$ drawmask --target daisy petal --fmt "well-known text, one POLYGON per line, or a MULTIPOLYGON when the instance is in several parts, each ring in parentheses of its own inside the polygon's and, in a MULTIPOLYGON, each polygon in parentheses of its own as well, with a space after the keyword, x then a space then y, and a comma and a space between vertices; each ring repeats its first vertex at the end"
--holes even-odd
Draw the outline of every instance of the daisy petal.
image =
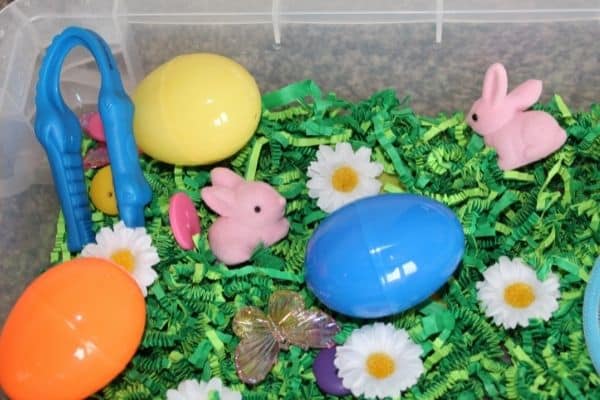
POLYGON ((484 279, 476 284, 478 299, 487 316, 492 318, 495 324, 502 326, 506 329, 512 329, 518 326, 528 327, 531 319, 548 320, 553 312, 559 308, 557 300, 560 296, 558 278, 552 272, 543 283, 538 279, 535 270, 518 259, 511 260, 504 256, 499 258, 498 262, 490 267, 483 273, 484 279))
POLYGON ((406 331, 398 329, 390 324, 377 323, 364 326, 352 332, 344 345, 337 347, 334 362, 344 386, 351 390, 352 394, 357 397, 375 398, 398 397, 400 393, 416 383, 424 371, 423 363, 420 357, 422 351, 421 347, 412 341, 406 331), (382 357, 383 353, 383 360, 390 359, 392 363, 382 364, 373 372, 368 365, 372 362, 377 363, 381 361, 367 361, 371 357, 382 357))
POLYGON ((342 142, 336 144, 334 149, 328 146, 320 146, 316 154, 317 159, 310 163, 307 172, 309 179, 307 185, 309 197, 317 199, 317 206, 327 212, 331 212, 353 201, 379 193, 381 183, 375 178, 383 172, 383 166, 370 160, 372 150, 364 146, 354 152, 350 143, 342 142), (339 168, 351 169, 343 173, 344 178, 343 190, 335 187, 332 178, 339 168))
POLYGON ((356 153, 356 157, 360 159, 361 160, 369 161, 371 156, 371 149, 367 147, 360 147, 356 153))
POLYGON ((144 228, 129 228, 120 220, 112 229, 105 227, 100 230, 96 236, 96 244, 90 244, 84 247, 80 256, 91 257, 89 256, 104 258, 113 261, 111 258, 116 250, 128 252, 133 260, 133 265, 128 261, 120 261, 127 263, 122 265, 125 269, 132 271, 132 275, 136 280, 144 296, 146 296, 146 288, 154 282, 159 275, 151 268, 160 262, 157 250, 152 244, 152 240, 144 228))
POLYGON ((170 389, 166 392, 167 400, 188 400, 187 398, 176 390, 172 389, 170 389))
POLYGON ((241 394, 224 386, 222 382, 219 378, 214 378, 207 382, 198 383, 195 379, 182 381, 178 386, 177 389, 169 389, 167 392, 167 400, 193 400, 208 399, 211 393, 216 392, 221 400, 241 400, 241 394))

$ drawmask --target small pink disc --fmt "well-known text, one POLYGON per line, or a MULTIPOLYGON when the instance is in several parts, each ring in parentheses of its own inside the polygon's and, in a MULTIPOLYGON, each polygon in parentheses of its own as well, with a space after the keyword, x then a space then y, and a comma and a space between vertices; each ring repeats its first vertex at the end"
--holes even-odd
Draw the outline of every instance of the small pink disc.
POLYGON ((188 195, 180 191, 171 197, 169 205, 169 218, 171 229, 176 240, 180 247, 186 250, 190 250, 194 248, 192 237, 201 232, 200 222, 196 209, 192 201, 188 195))
POLYGON ((89 120, 92 115, 96 113, 97 112, 88 112, 81 115, 80 114, 79 121, 81 126, 83 130, 87 131, 88 123, 89 125, 89 120))
POLYGON ((99 142, 106 142, 102 121, 98 112, 95 112, 90 115, 87 121, 87 126, 85 129, 90 137, 95 140, 99 142))

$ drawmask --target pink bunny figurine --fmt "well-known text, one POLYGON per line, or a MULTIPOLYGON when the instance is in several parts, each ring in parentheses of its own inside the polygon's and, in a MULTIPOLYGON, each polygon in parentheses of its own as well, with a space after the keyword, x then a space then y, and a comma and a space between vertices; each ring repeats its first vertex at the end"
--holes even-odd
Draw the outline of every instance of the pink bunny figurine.
POLYGON ((284 216, 286 201, 274 188, 263 182, 248 182, 227 168, 218 167, 211 171, 212 186, 206 187, 201 190, 201 197, 208 206, 220 216, 208 230, 208 238, 211 249, 217 258, 222 262, 228 265, 240 264, 250 259, 253 252, 260 243, 268 247, 288 235, 289 223, 284 216))
POLYGON ((466 118, 469 126, 483 137, 486 145, 493 147, 499 155, 498 166, 504 170, 512 170, 544 158, 556 151, 564 144, 567 138, 566 132, 561 128, 553 117, 546 112, 538 111, 525 111, 539 99, 542 91, 542 82, 538 80, 528 80, 507 94, 508 84, 507 72, 502 64, 496 63, 488 68, 483 82, 482 97, 474 103, 466 118))

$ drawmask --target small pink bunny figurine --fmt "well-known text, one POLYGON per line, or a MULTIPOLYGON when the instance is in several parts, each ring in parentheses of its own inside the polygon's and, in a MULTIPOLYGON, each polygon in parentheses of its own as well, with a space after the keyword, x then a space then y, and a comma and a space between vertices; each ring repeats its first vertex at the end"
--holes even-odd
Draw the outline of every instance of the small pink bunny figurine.
POLYGON ((206 187, 201 190, 201 197, 208 206, 220 216, 208 230, 208 238, 211 249, 217 258, 222 262, 228 265, 239 264, 250 259, 253 252, 260 243, 269 246, 279 241, 287 235, 289 228, 289 223, 284 217, 286 201, 274 188, 264 182, 247 182, 242 178, 229 169, 218 167, 211 171, 212 186, 206 187))
POLYGON ((474 103, 466 118, 469 126, 483 137, 486 144, 496 149, 499 157, 498 164, 504 170, 512 170, 544 158, 556 151, 564 144, 567 138, 566 132, 561 128, 550 114, 540 111, 525 111, 539 99, 542 91, 542 82, 538 80, 528 80, 507 94, 508 84, 507 72, 502 64, 496 63, 488 68, 484 80, 481 98, 474 103))

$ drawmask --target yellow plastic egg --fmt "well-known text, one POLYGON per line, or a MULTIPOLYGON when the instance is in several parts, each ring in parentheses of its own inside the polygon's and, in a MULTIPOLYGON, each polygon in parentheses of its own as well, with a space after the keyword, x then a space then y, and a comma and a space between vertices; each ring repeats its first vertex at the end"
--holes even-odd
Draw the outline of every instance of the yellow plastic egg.
POLYGON ((144 153, 160 161, 178 165, 202 165, 211 164, 227 158, 234 154, 247 143, 255 131, 259 121, 261 109, 261 96, 256 82, 246 69, 231 59, 219 55, 206 53, 199 53, 179 56, 160 66, 146 77, 137 88, 133 96, 135 108, 134 119, 134 132, 137 144, 144 153))
POLYGON ((100 169, 93 178, 90 185, 90 198, 95 207, 99 210, 108 215, 118 215, 118 210, 110 165, 100 169))

